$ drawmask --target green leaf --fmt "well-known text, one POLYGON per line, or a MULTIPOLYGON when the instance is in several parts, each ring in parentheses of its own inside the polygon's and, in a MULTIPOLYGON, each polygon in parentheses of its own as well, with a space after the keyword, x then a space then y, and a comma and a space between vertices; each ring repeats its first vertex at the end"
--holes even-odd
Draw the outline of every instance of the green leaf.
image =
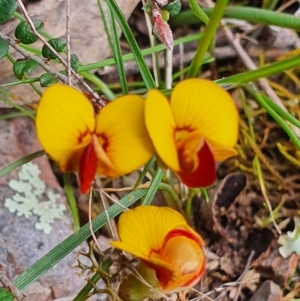
POLYGON ((142 205, 150 205, 154 197, 154 196, 158 189, 163 177, 164 173, 164 172, 161 168, 157 168, 157 169, 153 178, 151 182, 150 186, 144 199, 142 202, 142 205))
POLYGON ((7 42, 0 38, 0 60, 2 59, 8 54, 9 46, 7 42))
POLYGON ((170 17, 174 17, 174 16, 178 15, 181 10, 182 4, 181 6, 181 1, 179 0, 174 0, 174 1, 169 3, 165 8, 169 13, 170 15, 170 17))
MULTIPOLYGON (((48 43, 59 53, 64 51, 66 47, 66 43, 62 40, 59 38, 55 38, 48 41, 48 43)), ((42 54, 45 58, 50 59, 55 59, 56 57, 56 55, 52 53, 52 52, 45 44, 42 49, 42 54)))
POLYGON ((45 73, 40 76, 40 85, 43 87, 48 87, 58 82, 59 81, 56 77, 49 73, 45 73))
MULTIPOLYGON (((29 24, 25 21, 23 22, 22 22, 16 27, 15 32, 15 37, 20 40, 23 44, 31 44, 37 41, 38 38, 32 30, 29 24)), ((36 29, 39 33, 42 33, 44 28, 44 24, 42 21, 38 20, 33 20, 34 25, 36 29)))
POLYGON ((77 55, 76 54, 72 54, 71 57, 71 68, 76 72, 78 71, 79 65, 79 59, 77 55))
POLYGON ((16 61, 13 66, 13 70, 15 75, 18 79, 22 79, 25 74, 25 73, 29 73, 38 67, 38 63, 32 59, 26 60, 27 59, 22 59, 17 61, 16 61))
POLYGON ((146 3, 143 7, 143 9, 147 14, 151 16, 152 14, 152 6, 150 2, 150 1, 146 3))
POLYGON ((13 0, 0 0, 0 24, 5 22, 10 19, 10 18, 13 14, 15 11, 17 7, 17 1, 13 0))
POLYGON ((0 300, 3 301, 13 301, 14 297, 14 295, 9 291, 2 287, 0 287, 0 300))

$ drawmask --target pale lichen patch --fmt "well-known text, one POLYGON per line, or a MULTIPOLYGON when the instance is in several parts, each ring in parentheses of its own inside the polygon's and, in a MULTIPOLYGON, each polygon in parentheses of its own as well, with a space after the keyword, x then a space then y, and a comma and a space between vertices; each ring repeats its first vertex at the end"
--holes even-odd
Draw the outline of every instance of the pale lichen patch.
POLYGON ((18 180, 12 179, 8 185, 15 193, 13 196, 6 199, 4 205, 10 212, 15 213, 19 216, 23 216, 28 219, 32 216, 37 216, 38 220, 35 225, 36 229, 42 231, 47 234, 50 234, 52 229, 51 225, 56 219, 60 219, 63 215, 63 213, 66 209, 65 204, 58 204, 57 201, 61 198, 60 194, 56 193, 46 185, 44 181, 40 177, 41 172, 36 164, 30 162, 23 165, 18 175, 18 180))

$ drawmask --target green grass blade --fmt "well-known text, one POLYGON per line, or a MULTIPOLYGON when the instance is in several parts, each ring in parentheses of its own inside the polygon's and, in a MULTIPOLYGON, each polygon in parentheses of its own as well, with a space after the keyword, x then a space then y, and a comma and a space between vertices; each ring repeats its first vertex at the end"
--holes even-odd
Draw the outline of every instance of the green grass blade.
POLYGON ((259 68, 255 70, 243 72, 229 77, 220 79, 215 82, 221 85, 225 85, 233 88, 234 87, 240 86, 246 83, 257 80, 257 79, 270 76, 281 72, 287 70, 300 66, 300 54, 282 61, 273 63, 269 65, 259 68))
POLYGON ((164 171, 160 168, 158 168, 155 173, 154 177, 151 182, 149 189, 148 188, 147 193, 144 198, 142 202, 142 205, 150 205, 158 189, 164 174, 164 171))
POLYGON ((285 111, 277 105, 270 99, 265 95, 261 94, 261 95, 263 99, 267 104, 270 108, 271 108, 279 115, 284 119, 300 129, 300 121, 296 119, 296 118, 287 112, 285 111))
MULTIPOLYGON (((105 66, 109 66, 117 64, 114 58, 110 58, 99 62, 88 64, 87 64, 78 68, 79 72, 92 70, 105 67, 105 66)), ((198 34, 189 35, 175 40, 174 42, 174 46, 187 43, 194 41, 199 40, 203 34, 201 33, 196 33, 198 34)), ((162 45, 157 45, 153 47, 145 49, 141 51, 142 56, 145 56, 162 51, 166 49, 165 45, 160 44, 162 45)), ((127 53, 129 54, 124 54, 122 57, 123 62, 125 62, 130 61, 134 59, 134 57, 133 53, 127 53)))
POLYGON ((250 84, 245 87, 246 89, 257 101, 277 123, 278 125, 282 127, 282 128, 290 138, 297 147, 300 148, 300 141, 298 138, 285 121, 268 105, 264 100, 261 93, 258 92, 253 85, 250 84))
MULTIPOLYGON (((27 114, 26 114, 22 112, 11 112, 13 113, 9 113, 4 115, 0 115, 0 120, 5 120, 12 119, 20 117, 28 117, 27 114)), ((27 112, 32 113, 33 116, 35 113, 35 111, 29 111, 27 112)))
MULTIPOLYGON (((18 290, 22 291, 26 288, 37 279, 43 275, 77 247, 87 239, 91 235, 88 223, 86 224, 75 233, 68 237, 26 270, 13 281, 14 284, 18 290)), ((121 199, 120 202, 123 206, 118 205, 120 204, 115 204, 110 207, 107 211, 108 216, 111 218, 115 217, 123 211, 123 207, 129 207, 146 194, 147 190, 145 189, 139 189, 135 191, 130 193, 121 199)), ((92 225, 93 231, 97 231, 107 223, 106 214, 105 212, 103 212, 92 220, 92 225)))
POLYGON ((39 156, 45 155, 44 151, 42 150, 35 152, 22 158, 7 166, 1 170, 0 171, 0 178, 7 174, 13 170, 31 161, 36 158, 41 157, 39 156))
POLYGON ((106 19, 103 7, 103 4, 99 1, 101 0, 97 0, 98 8, 99 6, 100 17, 102 21, 105 33, 106 33, 107 40, 110 46, 111 51, 113 49, 112 45, 112 41, 108 27, 107 23, 107 19, 106 19))
POLYGON ((121 86, 122 92, 124 94, 128 94, 128 88, 125 71, 124 64, 122 58, 121 48, 115 20, 114 16, 110 8, 108 8, 108 16, 110 24, 111 29, 112 41, 112 50, 116 61, 117 69, 121 86))
POLYGON ((106 0, 107 4, 111 10, 114 15, 115 18, 119 24, 126 39, 129 45, 134 56, 140 71, 142 77, 148 89, 155 88, 155 83, 149 69, 146 64, 138 45, 130 28, 123 14, 117 4, 115 0, 106 0))

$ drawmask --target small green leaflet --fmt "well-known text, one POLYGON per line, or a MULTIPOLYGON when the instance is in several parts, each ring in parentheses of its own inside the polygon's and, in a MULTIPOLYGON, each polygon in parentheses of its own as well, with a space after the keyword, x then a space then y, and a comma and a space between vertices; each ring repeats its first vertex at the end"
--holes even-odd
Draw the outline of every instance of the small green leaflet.
POLYGON ((15 11, 17 7, 17 1, 13 0, 0 0, 0 24, 1 24, 5 22, 10 19, 10 18, 13 14, 15 11))
POLYGON ((0 300, 3 301, 13 301, 14 297, 14 295, 9 291, 2 287, 0 287, 0 300))
MULTIPOLYGON (((48 43, 59 53, 64 51, 66 47, 66 43, 62 40, 58 38, 55 38, 48 41, 48 43)), ((56 57, 56 55, 52 53, 52 52, 45 44, 42 49, 42 53, 43 57, 47 58, 48 59, 55 59, 56 57)))
POLYGON ((7 42, 0 38, 0 60, 2 59, 8 54, 9 46, 7 42))
MULTIPOLYGON (((33 32, 30 26, 26 21, 22 22, 16 27, 15 32, 15 37, 20 40, 23 44, 31 44, 37 41, 38 38, 37 37, 33 32)), ((36 29, 39 33, 42 33, 44 28, 44 24, 42 21, 38 20, 33 20, 34 25, 36 29)))
POLYGON ((48 87, 58 82, 59 81, 58 78, 54 77, 53 75, 49 73, 45 73, 40 76, 40 85, 43 87, 48 87))
POLYGON ((29 73, 35 69, 37 68, 38 64, 37 62, 31 59, 27 60, 23 59, 16 61, 13 66, 13 70, 15 75, 18 79, 22 79, 25 74, 25 73, 29 73))

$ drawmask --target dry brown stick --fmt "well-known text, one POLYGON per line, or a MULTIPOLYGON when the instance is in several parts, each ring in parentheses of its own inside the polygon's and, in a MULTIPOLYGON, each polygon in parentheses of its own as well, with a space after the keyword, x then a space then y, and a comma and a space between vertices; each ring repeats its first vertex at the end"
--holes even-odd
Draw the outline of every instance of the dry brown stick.
POLYGON ((243 285, 243 281, 246 275, 247 270, 248 271, 252 261, 253 255, 254 257, 255 252, 252 250, 248 258, 243 272, 237 281, 239 282, 239 284, 236 291, 233 301, 237 301, 241 291, 243 285))
POLYGON ((67 84, 68 82, 68 80, 66 76, 50 68, 44 61, 44 60, 39 57, 27 52, 16 43, 14 39, 11 38, 0 32, 0 38, 2 38, 4 40, 12 47, 26 58, 28 59, 29 58, 35 61, 46 71, 50 73, 54 76, 60 79, 62 82, 67 84))
POLYGON ((173 49, 167 49, 166 51, 165 60, 166 64, 165 67, 166 67, 165 71, 165 75, 166 89, 171 89, 172 87, 172 82, 173 64, 173 49))
MULTIPOLYGON (((144 13, 146 24, 149 37, 149 39, 151 47, 154 47, 155 45, 155 41, 156 39, 152 32, 153 32, 153 28, 151 19, 148 13, 144 9, 144 13)), ((153 72, 154 76, 155 84, 158 88, 159 85, 159 72, 157 67, 158 65, 158 61, 157 57, 155 53, 153 53, 151 54, 152 60, 153 72)), ((146 1, 144 0, 142 0, 143 6, 144 8, 146 5, 146 1)))
POLYGON ((25 296, 15 287, 13 283, 9 280, 4 271, 4 269, 2 265, 0 265, 0 283, 2 283, 3 287, 12 292, 17 301, 21 301, 24 300, 25 296))
POLYGON ((71 68, 71 53, 70 34, 70 5, 69 1, 71 0, 65 0, 66 18, 66 45, 67 57, 67 69, 68 83, 70 87, 72 85, 71 68))
MULTIPOLYGON (((60 61, 64 66, 67 70, 67 63, 57 52, 46 40, 36 29, 33 22, 28 13, 22 1, 23 0, 17 0, 18 2, 19 7, 25 18, 29 24, 31 28, 34 33, 42 43, 48 47, 51 52, 53 52, 60 61)), ((71 67, 70 69, 72 74, 86 90, 89 93, 101 104, 99 105, 105 106, 105 103, 97 93, 93 91, 85 81, 81 78, 79 74, 77 74, 71 67)))
POLYGON ((72 301, 77 295, 76 294, 74 295, 69 296, 56 299, 50 301, 72 301))
POLYGON ((296 2, 299 2, 299 0, 291 0, 287 2, 278 8, 277 12, 281 12, 283 11, 290 6, 296 2))

